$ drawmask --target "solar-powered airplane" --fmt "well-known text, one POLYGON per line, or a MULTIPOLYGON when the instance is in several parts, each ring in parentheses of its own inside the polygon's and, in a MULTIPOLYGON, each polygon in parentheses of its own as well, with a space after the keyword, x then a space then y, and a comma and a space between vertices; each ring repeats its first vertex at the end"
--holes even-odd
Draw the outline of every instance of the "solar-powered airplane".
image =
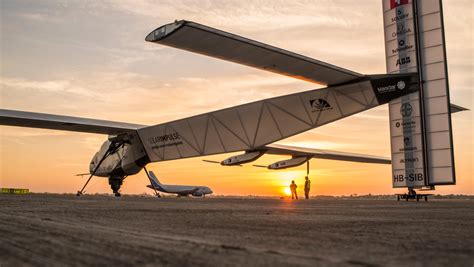
MULTIPOLYGON (((289 155, 289 159, 270 164, 267 169, 280 169, 302 165, 312 158, 316 158, 371 163, 390 164, 390 158, 317 149, 279 145, 273 143, 283 139, 350 116, 387 103, 392 100, 419 90, 419 78, 416 73, 398 74, 365 75, 249 39, 196 23, 182 20, 162 26, 153 31, 146 37, 146 41, 157 43, 249 66, 287 76, 327 86, 326 88, 313 90, 266 99, 169 122, 149 126, 103 120, 0 109, 0 125, 6 125, 105 134, 109 137, 93 157, 89 165, 90 177, 77 195, 81 195, 92 176, 107 177, 112 190, 116 196, 120 196, 119 190, 126 176, 139 173, 148 163, 233 152, 244 151, 244 153, 228 158, 219 163, 225 166, 239 165, 251 162, 266 154, 289 155)), ((452 112, 461 111, 461 107, 451 106, 452 112)))

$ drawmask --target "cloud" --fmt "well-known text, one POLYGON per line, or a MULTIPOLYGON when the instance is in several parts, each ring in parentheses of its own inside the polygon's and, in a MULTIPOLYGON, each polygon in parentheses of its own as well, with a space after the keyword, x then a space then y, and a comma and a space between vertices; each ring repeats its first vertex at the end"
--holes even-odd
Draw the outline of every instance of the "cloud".
POLYGON ((66 93, 73 95, 77 95, 91 97, 98 95, 93 92, 84 88, 74 85, 68 80, 58 80, 42 81, 30 80, 18 78, 12 78, 0 77, 0 91, 9 90, 37 90, 39 91, 55 93, 55 92, 66 93))
POLYGON ((129 13, 156 18, 159 17, 172 17, 172 19, 186 19, 199 18, 225 26, 245 25, 247 29, 256 28, 270 30, 281 29, 281 27, 299 27, 307 25, 327 25, 338 26, 348 28, 352 27, 354 23, 351 19, 351 16, 356 16, 358 17, 367 15, 367 9, 379 8, 377 4, 364 2, 355 7, 345 11, 351 14, 350 16, 334 16, 340 13, 341 5, 341 1, 319 1, 317 5, 310 1, 304 1, 298 0, 294 1, 272 0, 242 1, 235 0, 225 1, 191 1, 187 0, 175 1, 159 1, 139 0, 137 1, 108 1, 103 4, 102 8, 112 8, 125 13, 129 13), (254 25, 250 28, 248 25, 254 25))

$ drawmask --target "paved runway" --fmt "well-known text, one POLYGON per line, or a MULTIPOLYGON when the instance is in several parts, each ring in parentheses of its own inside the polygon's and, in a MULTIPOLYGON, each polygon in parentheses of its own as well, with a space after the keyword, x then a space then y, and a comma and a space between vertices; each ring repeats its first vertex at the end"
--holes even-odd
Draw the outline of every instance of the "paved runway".
POLYGON ((294 265, 313 266, 353 265, 360 266, 389 265, 417 265, 474 266, 474 206, 471 200, 435 200, 427 202, 399 202, 395 200, 357 199, 318 199, 293 201, 274 199, 202 198, 161 198, 127 196, 120 198, 105 196, 87 196, 30 194, 32 195, 0 195, 0 266, 39 265, 121 265, 180 266, 187 265, 236 266, 249 265, 272 266, 294 265))

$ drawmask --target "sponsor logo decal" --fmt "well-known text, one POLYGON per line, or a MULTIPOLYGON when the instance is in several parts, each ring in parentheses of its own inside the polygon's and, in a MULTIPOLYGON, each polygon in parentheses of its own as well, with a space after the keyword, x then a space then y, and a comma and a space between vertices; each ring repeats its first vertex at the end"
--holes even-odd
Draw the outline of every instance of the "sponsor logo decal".
POLYGON ((408 147, 400 148, 399 150, 400 152, 411 151, 415 151, 419 149, 415 146, 413 147, 408 147))
POLYGON ((397 12, 396 16, 392 18, 391 19, 392 24, 394 22, 400 21, 407 18, 409 15, 409 13, 404 13, 402 9, 398 9, 397 12))
POLYGON ((411 60, 409 56, 408 56, 406 57, 405 57, 397 59, 396 66, 399 66, 407 64, 411 62, 411 60))
POLYGON ((409 0, 390 0, 390 8, 392 9, 402 5, 409 4, 409 0))
POLYGON ((181 138, 179 134, 176 132, 174 132, 172 133, 159 136, 155 136, 150 138, 149 139, 150 144, 154 144, 169 141, 176 140, 181 138))
POLYGON ((401 80, 396 84, 378 87, 377 86, 377 91, 380 93, 387 93, 392 92, 397 90, 395 89, 403 90, 406 86, 405 82, 401 80))
POLYGON ((392 51, 392 54, 397 54, 397 53, 412 49, 413 47, 413 45, 406 44, 406 41, 402 39, 398 43, 398 47, 394 49, 390 50, 392 51))
POLYGON ((401 35, 405 35, 410 33, 413 31, 409 28, 406 28, 404 24, 402 22, 401 24, 397 24, 397 28, 396 32, 392 32, 392 37, 397 37, 401 35))
POLYGON ((410 116, 412 114, 413 108, 410 103, 404 103, 403 105, 402 103, 400 110, 400 114, 404 117, 410 116))
POLYGON ((401 90, 405 89, 406 85, 404 81, 403 82, 402 80, 397 83, 397 87, 400 91, 401 90))
POLYGON ((411 141, 409 137, 405 137, 404 140, 404 142, 405 146, 409 146, 411 143, 411 141))
POLYGON ((398 128, 403 127, 403 131, 413 131, 416 127, 416 122, 414 121, 410 121, 408 122, 397 122, 395 123, 395 127, 398 128))
POLYGON ((394 99, 405 95, 410 92, 414 92, 418 90, 418 84, 413 81, 419 79, 413 75, 409 76, 388 76, 381 78, 371 79, 371 83, 373 91, 374 92, 379 103, 386 103, 394 99))
POLYGON ((309 101, 312 109, 312 112, 330 110, 334 108, 329 104, 329 103, 327 100, 323 99, 319 98, 321 99, 314 99, 309 101))
POLYGON ((148 138, 149 144, 154 146, 150 147, 153 149, 157 149, 169 146, 173 146, 182 145, 183 143, 184 142, 180 141, 181 137, 178 132, 173 132, 173 133, 157 136, 155 136, 148 138))
POLYGON ((400 159, 400 163, 414 163, 419 161, 420 160, 416 157, 417 158, 410 158, 400 159))
POLYGON ((407 151, 413 151, 418 150, 416 146, 410 146, 412 145, 412 141, 410 137, 405 137, 403 140, 404 144, 404 148, 400 148, 399 150, 400 152, 407 151))
POLYGON ((387 93, 395 91, 396 87, 395 85, 387 85, 389 86, 377 87, 377 91, 380 93, 387 93))

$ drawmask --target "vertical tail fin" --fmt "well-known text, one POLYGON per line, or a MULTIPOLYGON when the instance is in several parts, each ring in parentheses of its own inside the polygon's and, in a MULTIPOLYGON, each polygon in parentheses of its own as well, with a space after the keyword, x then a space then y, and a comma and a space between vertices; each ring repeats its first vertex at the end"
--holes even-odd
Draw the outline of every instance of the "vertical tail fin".
POLYGON ((420 92, 405 95, 398 99, 390 101, 389 107, 392 159, 393 187, 416 187, 455 184, 455 173, 448 76, 442 7, 442 1, 404 0, 383 0, 387 73, 408 73, 417 72, 420 83, 420 92))
POLYGON ((149 175, 151 179, 151 184, 154 188, 163 190, 162 185, 157 178, 153 172, 154 171, 150 171, 149 174, 149 175))

